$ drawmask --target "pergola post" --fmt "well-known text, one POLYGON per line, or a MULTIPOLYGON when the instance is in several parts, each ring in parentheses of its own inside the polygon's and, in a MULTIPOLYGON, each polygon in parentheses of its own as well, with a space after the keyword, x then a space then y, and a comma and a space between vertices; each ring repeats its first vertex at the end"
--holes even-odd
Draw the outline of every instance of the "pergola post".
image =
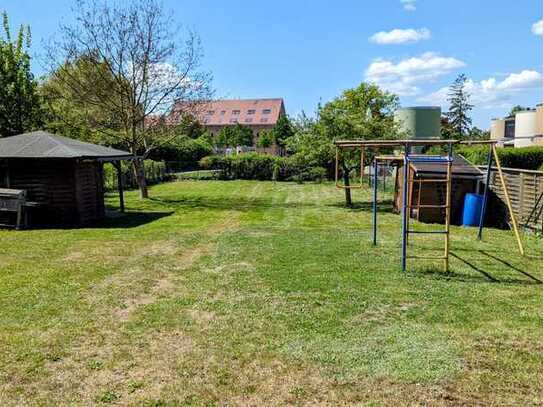
POLYGON ((119 196, 119 200, 120 210, 121 213, 125 213, 124 191, 123 183, 122 170, 121 161, 118 161, 114 163, 114 167, 116 168, 117 176, 117 184, 119 196))

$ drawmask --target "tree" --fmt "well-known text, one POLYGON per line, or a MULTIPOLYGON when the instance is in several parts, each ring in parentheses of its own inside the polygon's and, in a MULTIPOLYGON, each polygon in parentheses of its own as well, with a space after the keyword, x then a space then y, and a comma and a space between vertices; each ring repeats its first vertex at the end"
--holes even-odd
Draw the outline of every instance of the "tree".
POLYGON ((521 112, 529 109, 520 105, 515 105, 510 111, 508 115, 509 116, 515 116, 516 113, 521 112))
POLYGON ((265 130, 261 132, 260 133, 257 145, 260 148, 267 148, 271 147, 274 143, 274 138, 271 131, 267 131, 265 130))
POLYGON ((446 114, 441 117, 441 138, 444 140, 448 140, 455 139, 455 130, 452 126, 446 114))
POLYGON ((21 25, 16 38, 12 40, 7 13, 3 12, 2 16, 3 20, 3 35, 0 35, 0 137, 20 134, 38 127, 41 123, 40 99, 37 90, 37 84, 30 68, 30 57, 28 53, 31 42, 30 27, 21 25))
MULTIPOLYGON (((382 90, 375 84, 363 83, 356 88, 347 90, 340 96, 323 106, 318 108, 316 122, 306 122, 307 129, 301 134, 294 136, 295 142, 289 144, 295 148, 297 155, 304 154, 309 158, 332 162, 334 154, 334 141, 342 138, 347 139, 361 139, 365 140, 395 138, 398 134, 398 129, 393 118, 394 111, 399 107, 399 101, 397 96, 382 90)), ((346 187, 350 185, 350 173, 360 165, 360 156, 355 152, 344 152, 341 166, 346 187)), ((350 190, 345 188, 346 205, 352 206, 352 200, 350 190)))
POLYGON ((158 0, 138 0, 120 3, 103 0, 78 0, 74 9, 75 19, 73 24, 61 25, 59 35, 47 48, 47 58, 51 63, 48 71, 66 87, 71 90, 78 105, 92 107, 111 114, 115 119, 113 129, 103 129, 122 146, 134 154, 133 169, 137 179, 142 199, 148 196, 143 161, 154 149, 178 136, 178 132, 171 130, 167 119, 175 101, 179 101, 184 114, 192 114, 213 95, 210 86, 211 76, 200 69, 202 50, 198 36, 193 31, 182 31, 176 28, 171 14, 166 13, 158 0), (84 68, 92 72, 91 76, 100 78, 110 86, 106 89, 102 86, 93 86, 85 76, 74 74, 72 67, 83 58, 88 65, 84 68))
POLYGON ((455 133, 455 138, 464 139, 469 132, 473 120, 470 117, 470 113, 474 106, 470 102, 471 96, 467 90, 466 87, 468 80, 465 74, 461 74, 456 79, 450 88, 448 99, 450 106, 449 112, 447 114, 449 122, 455 133))
POLYGON ((273 143, 282 148, 286 146, 287 141, 294 135, 294 131, 289 119, 286 115, 282 115, 278 120, 274 127, 271 130, 271 136, 273 140, 273 143))
POLYGON ((478 128, 478 127, 474 126, 474 127, 470 129, 470 131, 468 135, 468 140, 476 141, 479 140, 489 140, 490 138, 490 132, 478 128))
POLYGON ((111 73, 106 64, 91 60, 95 57, 91 55, 81 57, 57 70, 46 79, 39 88, 45 107, 45 128, 54 133, 95 143, 122 146, 119 142, 118 132, 122 131, 122 124, 114 111, 110 110, 104 105, 87 103, 86 99, 79 96, 89 89, 94 88, 94 93, 106 94, 111 87, 116 86, 116 79, 111 73), (77 81, 70 79, 77 77, 77 81))
POLYGON ((236 125, 230 126, 226 126, 222 128, 219 132, 217 136, 216 144, 220 147, 228 147, 249 146, 253 146, 253 133, 250 128, 239 123, 234 124, 236 125))

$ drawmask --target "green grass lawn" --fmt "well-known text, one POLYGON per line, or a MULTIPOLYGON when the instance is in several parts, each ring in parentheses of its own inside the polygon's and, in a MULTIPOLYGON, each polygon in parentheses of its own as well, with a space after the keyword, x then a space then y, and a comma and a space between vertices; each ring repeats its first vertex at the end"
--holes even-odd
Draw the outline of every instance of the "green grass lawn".
MULTIPOLYGON (((384 204, 380 213, 380 247, 372 247, 368 191, 355 193, 357 209, 345 210, 341 193, 331 185, 255 182, 184 182, 154 186, 149 200, 139 202, 136 192, 127 193, 128 215, 110 219, 99 227, 77 230, 0 231, 0 405, 116 404, 131 405, 414 405, 540 405, 543 401, 543 258, 541 238, 526 237, 527 257, 519 257, 511 231, 487 230, 484 243, 475 241, 476 230, 453 227, 451 273, 443 274, 441 262, 412 261, 406 274, 400 271, 400 219, 384 204)), ((430 254, 442 249, 442 237, 413 237, 412 253, 430 254)), ((115 208, 116 196, 110 196, 107 202, 115 208)))

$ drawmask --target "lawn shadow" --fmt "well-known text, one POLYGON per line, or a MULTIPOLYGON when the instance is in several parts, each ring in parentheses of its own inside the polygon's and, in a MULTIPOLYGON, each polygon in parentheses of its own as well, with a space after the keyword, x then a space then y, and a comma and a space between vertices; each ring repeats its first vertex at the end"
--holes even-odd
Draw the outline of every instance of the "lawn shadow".
MULTIPOLYGON (((368 212, 373 210, 373 202, 361 202, 353 203, 352 207, 346 207, 345 203, 341 203, 337 202, 339 203, 334 203, 328 204, 325 206, 337 208, 346 209, 353 212, 368 212)), ((393 213, 393 200, 388 200, 380 201, 377 208, 379 213, 393 213)))
POLYGON ((171 207, 202 209, 227 210, 250 211, 261 208, 263 209, 274 208, 296 208, 319 207, 323 206, 310 202, 303 202, 281 203, 273 202, 269 200, 257 198, 252 198, 248 199, 240 197, 230 198, 219 197, 215 199, 207 197, 184 197, 177 199, 172 199, 152 197, 148 200, 171 207))
POLYGON ((480 253, 488 257, 489 258, 494 260, 504 265, 510 269, 515 271, 529 278, 538 284, 543 284, 543 281, 532 275, 524 270, 521 269, 515 266, 509 262, 500 258, 495 255, 491 254, 487 251, 483 250, 479 250, 480 253))
MULTIPOLYGON (((519 273, 531 279, 529 281, 513 278, 498 279, 480 266, 475 264, 474 260, 484 260, 480 258, 478 259, 471 256, 468 258, 462 257, 455 253, 451 252, 450 255, 457 260, 466 265, 472 270, 478 272, 486 280, 496 283, 510 284, 527 285, 536 285, 543 284, 541 280, 519 268, 504 260, 483 250, 473 251, 484 255, 485 259, 489 259, 507 267, 508 269, 519 273)), ((449 275, 453 274, 451 271, 449 275)), ((454 273, 458 276, 460 274, 454 273)), ((479 277, 478 280, 482 280, 479 277)))
POLYGON ((108 210, 106 213, 106 218, 98 223, 87 227, 88 228, 95 228, 99 229, 104 228, 134 228, 148 224, 172 215, 174 211, 164 212, 128 212, 122 213, 115 211, 108 210))

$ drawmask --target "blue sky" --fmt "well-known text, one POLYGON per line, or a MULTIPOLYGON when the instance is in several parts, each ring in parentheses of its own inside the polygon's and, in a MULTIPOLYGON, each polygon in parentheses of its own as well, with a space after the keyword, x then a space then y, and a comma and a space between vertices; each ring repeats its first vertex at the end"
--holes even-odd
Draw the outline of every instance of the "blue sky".
MULTIPOLYGON (((337 0, 333 2, 329 0, 277 0, 270 2, 239 0, 164 0, 165 6, 174 10, 177 21, 196 30, 202 38, 205 52, 204 67, 212 72, 218 96, 235 98, 284 97, 289 114, 294 115, 303 110, 311 114, 319 101, 327 102, 346 88, 355 86, 366 79, 401 94, 402 106, 440 104, 446 109, 445 88, 463 71, 470 79, 469 85, 476 108, 473 114, 475 125, 488 129, 491 117, 504 115, 513 104, 532 106, 543 101, 543 21, 543 2, 539 0, 508 1, 502 0, 337 0)), ((55 33, 61 20, 70 20, 72 0, 0 0, 0 9, 8 11, 13 28, 20 23, 31 24, 34 40, 32 53, 39 54, 42 40, 55 33)), ((38 75, 42 71, 37 61, 33 68, 38 75)))

